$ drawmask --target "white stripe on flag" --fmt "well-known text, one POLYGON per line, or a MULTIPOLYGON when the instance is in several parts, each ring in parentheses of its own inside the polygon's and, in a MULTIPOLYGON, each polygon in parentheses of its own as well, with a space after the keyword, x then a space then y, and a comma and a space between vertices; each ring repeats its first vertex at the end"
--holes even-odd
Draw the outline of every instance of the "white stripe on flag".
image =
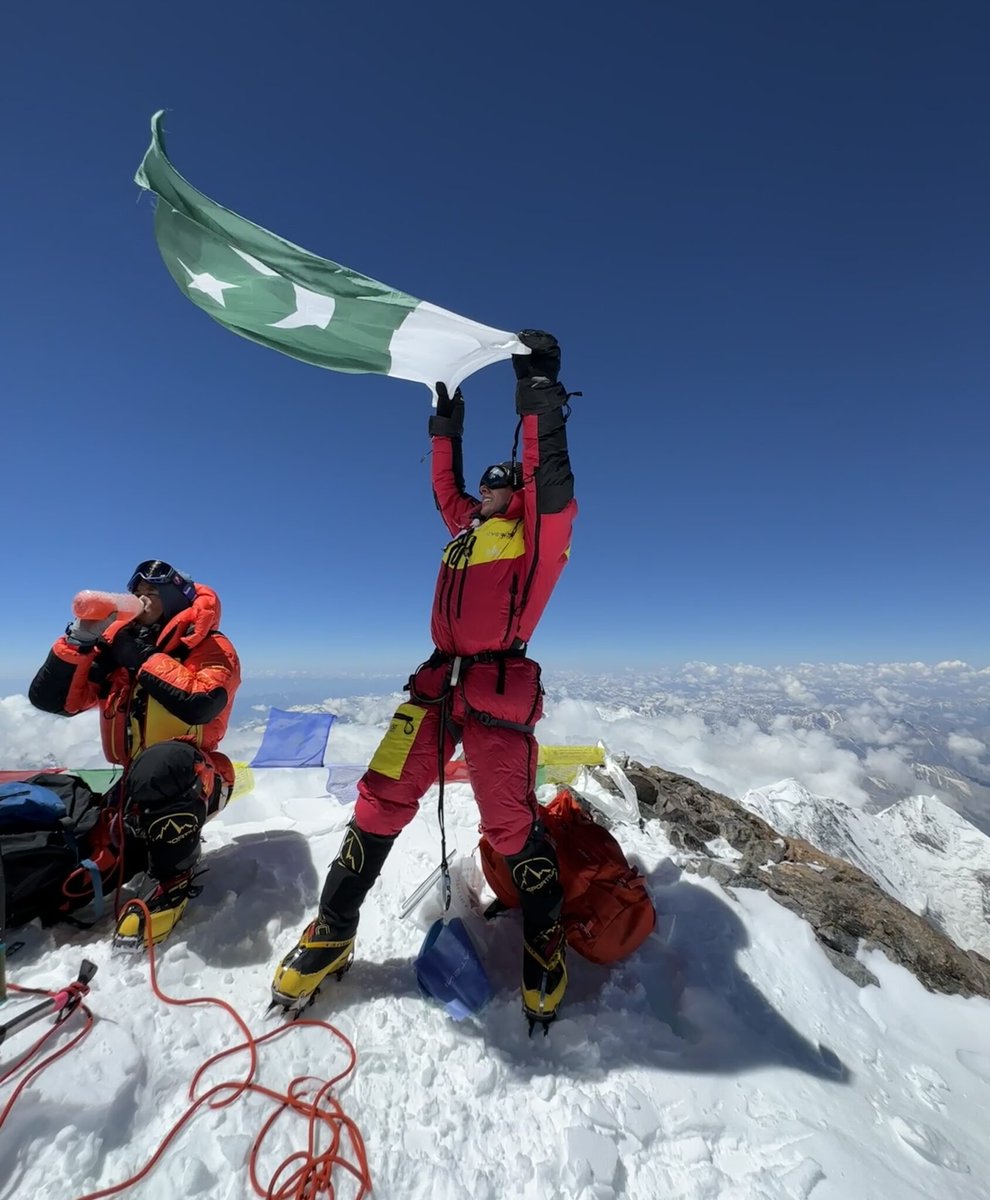
POLYGON ((443 381, 451 392, 468 376, 485 366, 509 358, 514 354, 526 354, 531 351, 512 333, 480 324, 424 301, 411 311, 392 336, 389 347, 391 361, 390 376, 423 383, 432 388, 437 381, 443 381))

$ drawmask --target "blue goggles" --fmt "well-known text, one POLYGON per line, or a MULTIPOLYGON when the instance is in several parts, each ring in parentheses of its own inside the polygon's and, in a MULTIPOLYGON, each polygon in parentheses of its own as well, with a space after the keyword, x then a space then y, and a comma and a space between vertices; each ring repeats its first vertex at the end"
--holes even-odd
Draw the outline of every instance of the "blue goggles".
POLYGON ((136 568, 127 585, 127 590, 133 594, 141 581, 156 587, 170 583, 177 587, 191 600, 194 595, 194 587, 192 582, 170 565, 160 560, 147 560, 136 568))

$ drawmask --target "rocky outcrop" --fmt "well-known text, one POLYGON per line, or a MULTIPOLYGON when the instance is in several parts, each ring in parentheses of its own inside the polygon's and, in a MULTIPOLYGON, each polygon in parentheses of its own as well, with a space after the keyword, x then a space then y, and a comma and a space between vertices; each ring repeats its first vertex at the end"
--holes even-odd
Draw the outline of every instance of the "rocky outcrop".
POLYGON ((623 769, 636 791, 642 817, 659 820, 673 844, 692 854, 685 868, 712 877, 726 887, 759 887, 809 922, 824 950, 839 969, 861 985, 876 981, 854 956, 860 944, 882 949, 890 959, 908 968, 930 991, 990 998, 990 960, 975 952, 961 949, 936 927, 888 895, 872 878, 843 860, 824 853, 803 839, 785 837, 734 801, 683 776, 630 760, 623 769))

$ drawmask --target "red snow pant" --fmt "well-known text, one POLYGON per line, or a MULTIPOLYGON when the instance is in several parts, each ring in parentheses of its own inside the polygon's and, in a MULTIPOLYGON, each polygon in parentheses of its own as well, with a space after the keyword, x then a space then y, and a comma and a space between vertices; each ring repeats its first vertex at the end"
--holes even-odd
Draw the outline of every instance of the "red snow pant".
POLYGON ((509 856, 523 849, 539 811, 535 793, 537 742, 531 730, 543 713, 539 663, 520 655, 485 661, 461 661, 459 680, 450 687, 452 663, 438 654, 418 669, 409 682, 410 700, 400 705, 359 786, 354 820, 361 830, 378 835, 396 834, 411 821, 425 792, 435 783, 461 740, 471 783, 480 812, 482 832, 498 853, 509 856), (505 721, 528 729, 512 728, 490 722, 505 721))

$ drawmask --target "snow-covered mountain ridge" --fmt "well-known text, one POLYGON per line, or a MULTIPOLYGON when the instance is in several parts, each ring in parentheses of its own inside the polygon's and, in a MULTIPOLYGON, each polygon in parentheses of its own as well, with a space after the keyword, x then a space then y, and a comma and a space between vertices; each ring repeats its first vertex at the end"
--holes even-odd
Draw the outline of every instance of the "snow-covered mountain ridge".
POLYGON ((936 924, 960 946, 990 956, 990 838, 934 796, 912 796, 876 814, 851 808, 837 801, 812 794, 792 779, 745 792, 740 802, 785 835, 802 837, 813 845, 860 868, 908 908, 936 924))

